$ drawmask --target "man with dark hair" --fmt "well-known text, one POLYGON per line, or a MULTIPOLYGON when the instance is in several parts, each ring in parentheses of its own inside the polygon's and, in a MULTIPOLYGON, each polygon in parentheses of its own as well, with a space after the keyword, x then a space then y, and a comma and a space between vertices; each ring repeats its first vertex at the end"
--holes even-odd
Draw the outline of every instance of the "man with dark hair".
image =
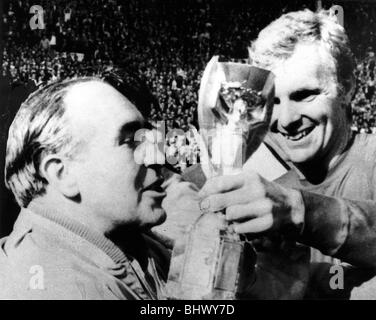
POLYGON ((169 250, 147 230, 165 220, 165 211, 160 207, 165 194, 159 164, 143 162, 148 150, 148 144, 135 141, 134 136, 137 130, 145 127, 145 121, 137 106, 147 113, 149 94, 130 76, 126 79, 109 74, 103 79, 97 77, 77 78, 51 84, 32 93, 21 106, 10 128, 7 146, 5 173, 7 185, 22 208, 11 235, 1 240, 0 259, 1 298, 10 299, 155 299, 163 296, 162 282, 166 277, 169 260, 169 250))

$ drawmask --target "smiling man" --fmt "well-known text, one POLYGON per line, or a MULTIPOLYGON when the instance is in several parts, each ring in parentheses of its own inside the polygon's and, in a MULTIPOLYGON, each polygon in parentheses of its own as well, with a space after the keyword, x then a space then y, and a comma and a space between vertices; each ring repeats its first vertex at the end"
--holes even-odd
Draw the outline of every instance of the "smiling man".
POLYGON ((351 91, 344 96, 338 87, 333 58, 317 43, 301 43, 296 46, 293 55, 280 65, 276 66, 273 70, 276 75, 276 88, 275 109, 272 122, 271 134, 275 135, 276 139, 287 155, 289 160, 298 166, 309 163, 316 166, 327 167, 336 160, 336 155, 341 154, 349 142, 351 134, 349 129, 350 121, 348 114, 351 91))
POLYGON ((108 81, 97 78, 78 78, 49 85, 32 94, 21 106, 9 130, 5 168, 6 182, 22 209, 11 234, 1 240, 0 263, 0 274, 2 282, 0 297, 7 299, 153 299, 161 297, 162 283, 168 269, 169 251, 147 231, 151 227, 161 223, 165 220, 165 213, 160 206, 165 193, 161 187, 162 181, 157 164, 142 164, 145 148, 139 148, 134 138, 135 132, 145 126, 144 118, 138 109, 144 104, 148 92, 143 92, 128 79, 129 84, 119 80, 117 89, 108 81), (126 96, 119 92, 121 87, 126 96))
MULTIPOLYGON (((218 177, 208 181, 201 190, 201 196, 214 211, 226 208, 226 218, 234 223, 234 230, 239 233, 246 233, 254 236, 282 234, 285 238, 320 250, 311 249, 311 263, 309 267, 310 280, 306 285, 305 296, 310 298, 349 297, 352 288, 374 274, 376 266, 376 136, 363 134, 358 135, 351 132, 351 107, 350 103, 354 88, 354 61, 344 29, 324 12, 315 13, 307 10, 285 14, 262 30, 250 49, 251 60, 256 66, 271 70, 275 75, 275 100, 270 132, 267 141, 289 165, 289 172, 272 182, 267 181, 245 164, 243 175, 234 177, 218 177), (344 288, 331 285, 333 274, 332 264, 341 263, 335 257, 348 264, 341 264, 344 275, 344 288)), ((362 298, 376 298, 374 289, 357 291, 362 298)))

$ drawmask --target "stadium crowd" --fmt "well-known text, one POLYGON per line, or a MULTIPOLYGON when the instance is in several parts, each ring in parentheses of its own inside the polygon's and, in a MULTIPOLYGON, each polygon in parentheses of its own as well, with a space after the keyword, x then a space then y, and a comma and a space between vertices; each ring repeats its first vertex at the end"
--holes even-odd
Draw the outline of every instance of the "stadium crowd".
MULTIPOLYGON (((171 0, 82 0, 78 1, 44 0, 37 1, 44 11, 44 29, 31 29, 29 23, 31 16, 30 7, 36 3, 26 0, 8 0, 2 17, 4 33, 3 72, 13 86, 26 84, 32 86, 67 77, 97 74, 114 65, 121 65, 138 73, 147 83, 159 101, 159 109, 152 110, 150 117, 152 121, 165 121, 167 129, 178 128, 188 132, 190 124, 197 127, 196 111, 200 78, 205 65, 213 55, 220 54, 224 59, 243 60, 247 58, 247 47, 262 28, 282 13, 306 7, 315 10, 317 1, 311 0, 303 2, 298 0, 282 1, 267 0, 260 2, 241 0, 235 2, 228 0, 190 0, 182 2, 171 0)), ((376 5, 336 1, 344 7, 345 24, 357 59, 357 88, 353 99, 354 131, 376 132, 375 56, 376 40, 376 5)), ((172 139, 169 143, 170 152, 187 152, 186 148, 176 148, 172 139)), ((189 149, 198 152, 197 144, 191 142, 189 149)), ((331 1, 322 1, 327 9, 332 5, 331 1)))

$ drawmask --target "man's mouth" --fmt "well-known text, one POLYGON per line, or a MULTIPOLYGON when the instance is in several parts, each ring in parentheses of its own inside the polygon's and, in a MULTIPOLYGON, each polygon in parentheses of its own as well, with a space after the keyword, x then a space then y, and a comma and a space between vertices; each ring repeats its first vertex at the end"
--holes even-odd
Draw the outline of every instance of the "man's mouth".
POLYGON ((158 179, 149 185, 143 188, 142 191, 142 192, 149 191, 155 191, 159 193, 164 193, 165 190, 164 189, 162 186, 164 179, 162 178, 160 178, 158 179))
POLYGON ((289 140, 293 141, 297 141, 300 140, 308 135, 312 132, 315 127, 309 127, 302 130, 300 130, 297 132, 283 132, 279 131, 283 136, 289 140))

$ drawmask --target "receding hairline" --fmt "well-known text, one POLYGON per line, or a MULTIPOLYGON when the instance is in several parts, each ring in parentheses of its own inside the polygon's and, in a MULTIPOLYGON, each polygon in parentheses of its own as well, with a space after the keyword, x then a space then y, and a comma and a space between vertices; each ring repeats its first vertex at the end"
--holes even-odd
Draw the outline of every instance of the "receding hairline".
POLYGON ((110 84, 100 79, 94 79, 89 81, 72 85, 67 92, 64 98, 65 112, 67 121, 73 135, 80 137, 81 142, 90 142, 97 132, 96 128, 100 125, 104 125, 108 121, 112 122, 114 118, 122 123, 128 116, 122 113, 119 114, 119 109, 125 109, 128 114, 133 114, 129 118, 129 121, 143 121, 142 115, 136 106, 130 100, 114 87, 110 84), (85 130, 82 129, 84 124, 85 130), (115 112, 113 116, 112 111, 115 112))
MULTIPOLYGON (((83 82, 78 82, 71 85, 68 89, 64 97, 64 103, 66 107, 72 103, 73 104, 86 104, 92 100, 97 101, 96 99, 107 99, 110 95, 124 101, 129 105, 136 109, 137 108, 130 100, 114 87, 110 84, 103 80, 99 78, 92 78, 87 81, 83 82), (104 92, 101 92, 97 89, 104 89, 104 92)), ((66 108, 67 112, 70 108, 66 108)))

